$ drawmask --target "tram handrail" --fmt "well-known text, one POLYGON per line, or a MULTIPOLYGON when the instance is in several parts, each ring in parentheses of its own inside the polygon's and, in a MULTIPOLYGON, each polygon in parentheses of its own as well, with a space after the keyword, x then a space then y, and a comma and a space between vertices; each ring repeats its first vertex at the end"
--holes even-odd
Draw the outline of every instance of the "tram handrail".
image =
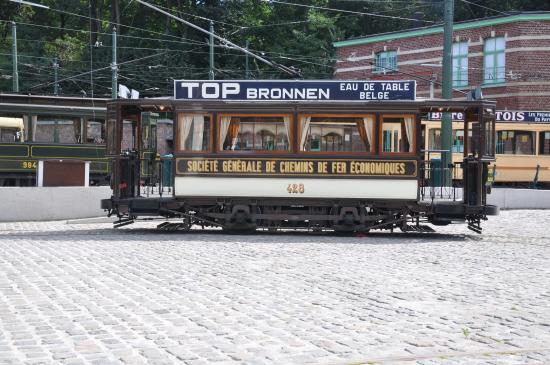
POLYGON ((460 188, 463 188, 463 170, 461 162, 455 162, 447 167, 435 165, 433 160, 426 160, 421 161, 420 172, 420 199, 424 201, 428 200, 432 203, 436 200, 442 200, 463 201, 463 194, 458 194, 460 188))
POLYGON ((140 178, 138 196, 144 196, 149 197, 157 194, 162 198, 166 191, 169 194, 173 194, 174 180, 174 176, 172 173, 172 165, 165 162, 170 161, 174 161, 174 157, 163 157, 165 156, 154 159, 148 158, 139 158, 140 178), (166 168, 170 172, 168 176, 169 181, 166 181, 166 168))

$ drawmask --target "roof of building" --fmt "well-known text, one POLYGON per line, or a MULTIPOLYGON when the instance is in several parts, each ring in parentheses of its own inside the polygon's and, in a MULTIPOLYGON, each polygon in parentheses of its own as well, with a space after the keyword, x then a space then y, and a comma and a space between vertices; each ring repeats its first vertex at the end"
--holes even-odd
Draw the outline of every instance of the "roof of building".
MULTIPOLYGON (((443 31, 443 24, 431 26, 416 28, 400 31, 382 33, 335 42, 332 44, 337 48, 393 40, 442 33, 443 31)), ((550 21, 550 12, 521 12, 509 15, 505 15, 485 18, 460 22, 455 22, 453 26, 454 31, 477 28, 524 21, 550 21)))

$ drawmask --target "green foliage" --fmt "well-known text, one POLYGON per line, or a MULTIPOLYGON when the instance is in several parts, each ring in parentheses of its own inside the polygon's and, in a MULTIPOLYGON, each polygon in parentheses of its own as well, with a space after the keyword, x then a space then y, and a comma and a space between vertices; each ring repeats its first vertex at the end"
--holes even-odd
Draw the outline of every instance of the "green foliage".
MULTIPOLYGON (((53 42, 47 42, 44 46, 44 55, 51 58, 57 57, 61 64, 67 63, 73 61, 79 61, 83 55, 87 45, 86 41, 77 36, 73 36, 66 34, 60 38, 56 38, 53 42)), ((85 33, 84 36, 88 36, 85 33)))

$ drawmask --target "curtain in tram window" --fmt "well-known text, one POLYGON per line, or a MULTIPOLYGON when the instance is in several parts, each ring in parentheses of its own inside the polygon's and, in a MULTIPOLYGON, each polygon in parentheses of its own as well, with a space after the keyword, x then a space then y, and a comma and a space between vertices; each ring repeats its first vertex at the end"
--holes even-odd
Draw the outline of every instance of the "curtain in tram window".
POLYGON ((36 141, 36 137, 37 123, 37 117, 36 115, 32 115, 31 117, 32 131, 31 141, 33 142, 36 141))
POLYGON ((181 150, 185 150, 186 148, 185 144, 188 138, 191 128, 193 120, 193 115, 191 115, 180 113, 178 116, 178 121, 179 143, 179 149, 181 150))
POLYGON ((363 117, 364 128, 365 127, 370 147, 370 151, 369 152, 373 150, 374 146, 373 134, 374 132, 374 123, 375 121, 373 116, 363 117))
POLYGON ((311 117, 309 116, 302 116, 300 120, 301 133, 300 136, 301 136, 300 141, 300 151, 306 151, 306 143, 309 130, 310 123, 311 121, 311 117))
POLYGON ((401 151, 404 152, 410 152, 412 151, 413 141, 413 136, 414 120, 413 116, 409 116, 404 118, 404 123, 406 135, 408 142, 408 151, 401 151))
POLYGON ((371 116, 368 117, 365 117, 361 120, 357 120, 357 126, 359 134, 366 147, 368 146, 371 149, 367 151, 371 151, 373 146, 372 139, 372 135, 373 131, 372 131, 374 123, 374 118, 371 116))
POLYGON ((231 144, 231 148, 229 149, 233 150, 237 149, 238 137, 239 132, 240 128, 240 119, 238 118, 233 118, 230 123, 229 125, 229 129, 228 133, 230 138, 231 144))
MULTIPOLYGON (((291 129, 290 122, 290 116, 284 116, 284 122, 287 138, 287 146, 291 145, 290 144, 291 129)), ((288 147, 287 148, 288 150, 288 147)))
POLYGON ((231 117, 229 116, 222 116, 221 119, 220 123, 219 144, 219 149, 220 151, 224 149, 224 143, 228 133, 229 128, 231 121, 231 117))
POLYGON ((203 143, 204 125, 205 121, 204 119, 204 115, 194 115, 193 120, 193 135, 192 150, 195 151, 200 151, 204 149, 203 143))
POLYGON ((358 131, 361 139, 366 147, 369 143, 369 141, 366 130, 366 127, 362 120, 357 120, 356 122, 358 131))

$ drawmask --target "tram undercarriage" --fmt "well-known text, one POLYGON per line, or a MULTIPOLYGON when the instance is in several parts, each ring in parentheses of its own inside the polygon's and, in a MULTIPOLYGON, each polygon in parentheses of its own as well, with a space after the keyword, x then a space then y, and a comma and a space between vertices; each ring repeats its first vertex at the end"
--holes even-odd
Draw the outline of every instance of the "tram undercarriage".
POLYGON ((481 233, 480 223, 489 215, 498 214, 498 208, 491 206, 470 207, 463 204, 449 202, 434 204, 420 204, 415 201, 390 203, 385 202, 343 201, 319 201, 311 200, 299 202, 293 201, 284 202, 261 199, 232 199, 215 201, 191 199, 157 198, 136 198, 125 201, 121 201, 115 206, 111 200, 103 200, 102 208, 108 210, 110 215, 115 215, 119 218, 114 227, 120 227, 132 223, 140 217, 159 217, 173 220, 159 225, 158 229, 188 231, 193 226, 205 228, 220 228, 225 231, 242 233, 263 230, 274 232, 284 230, 304 230, 313 232, 332 231, 339 233, 366 233, 373 230, 393 230, 398 229, 403 232, 435 232, 427 223, 438 226, 467 221, 470 230, 481 233), (181 222, 173 221, 181 218, 181 222))

